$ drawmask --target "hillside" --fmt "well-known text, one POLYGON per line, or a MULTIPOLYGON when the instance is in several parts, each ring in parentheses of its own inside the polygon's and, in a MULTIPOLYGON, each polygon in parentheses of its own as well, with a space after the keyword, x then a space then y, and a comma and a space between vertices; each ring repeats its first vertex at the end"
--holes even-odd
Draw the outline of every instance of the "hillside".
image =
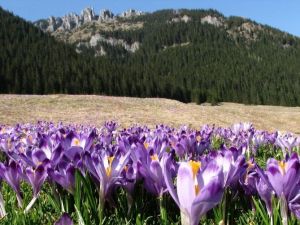
POLYGON ((238 17, 225 17, 218 12, 211 10, 165 10, 149 13, 130 11, 124 14, 115 16, 108 10, 97 16, 91 9, 84 10, 82 15, 70 14, 62 18, 52 17, 48 20, 41 20, 35 23, 39 29, 21 19, 0 9, 0 38, 2 48, 0 54, 0 93, 50 94, 55 93, 86 94, 101 94, 121 96, 152 97, 160 97, 178 100, 184 102, 236 102, 240 103, 295 106, 300 105, 300 40, 296 37, 264 25, 238 17))
POLYGON ((229 103, 221 103, 220 106, 201 105, 197 105, 193 103, 187 104, 172 100, 157 98, 139 98, 98 96, 50 95, 43 96, 33 95, 0 95, 0 124, 7 124, 14 125, 18 123, 25 123, 30 122, 35 123, 39 120, 44 120, 48 121, 81 124, 89 124, 95 126, 99 126, 103 125, 104 121, 115 120, 119 123, 121 127, 127 127, 134 124, 148 125, 150 127, 163 123, 171 126, 178 127, 182 125, 186 125, 197 128, 205 124, 214 124, 218 126, 228 127, 235 123, 244 122, 252 122, 257 129, 262 129, 272 131, 279 130, 284 131, 288 131, 300 134, 300 107, 258 106, 229 103))

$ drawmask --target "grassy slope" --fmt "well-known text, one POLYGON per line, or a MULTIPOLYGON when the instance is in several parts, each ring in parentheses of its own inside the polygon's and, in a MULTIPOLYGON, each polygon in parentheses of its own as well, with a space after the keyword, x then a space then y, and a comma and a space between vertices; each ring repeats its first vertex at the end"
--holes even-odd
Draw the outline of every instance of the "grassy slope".
POLYGON ((300 134, 300 107, 256 106, 228 103, 223 103, 219 106, 207 106, 181 103, 173 100, 148 98, 143 99, 124 97, 88 96, 81 95, 77 96, 65 95, 32 96, 24 95, 0 95, 0 124, 12 124, 30 122, 34 122, 38 120, 57 121, 97 125, 102 125, 105 120, 116 120, 123 127, 134 124, 144 124, 153 127, 155 124, 164 123, 172 126, 189 125, 196 128, 204 124, 214 124, 222 126, 229 126, 234 123, 241 122, 252 122, 259 129, 289 131, 300 134))

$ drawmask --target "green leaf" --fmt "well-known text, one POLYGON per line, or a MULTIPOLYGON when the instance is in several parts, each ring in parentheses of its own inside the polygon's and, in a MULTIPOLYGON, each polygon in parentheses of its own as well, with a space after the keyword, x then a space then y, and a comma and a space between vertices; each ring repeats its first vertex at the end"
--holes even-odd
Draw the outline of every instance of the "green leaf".
POLYGON ((82 194, 81 196, 82 190, 81 188, 82 184, 81 186, 82 181, 82 177, 80 171, 76 170, 75 177, 75 189, 74 198, 76 207, 80 210, 81 203, 82 199, 81 200, 82 194))
POLYGON ((139 213, 136 218, 136 225, 142 225, 141 216, 139 213))
POLYGON ((260 215, 264 222, 264 224, 268 225, 270 224, 268 216, 268 214, 265 209, 260 200, 255 201, 257 200, 254 199, 254 197, 252 198, 255 205, 256 209, 260 215))
POLYGON ((75 204, 75 208, 78 219, 78 225, 85 225, 84 221, 80 212, 76 206, 75 204))

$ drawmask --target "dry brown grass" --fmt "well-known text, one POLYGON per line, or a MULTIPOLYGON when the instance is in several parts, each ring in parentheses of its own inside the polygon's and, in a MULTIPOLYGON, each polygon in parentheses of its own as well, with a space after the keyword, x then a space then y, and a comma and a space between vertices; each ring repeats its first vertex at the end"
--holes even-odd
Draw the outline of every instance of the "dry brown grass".
POLYGON ((152 127, 156 124, 164 123, 171 126, 190 125, 191 127, 198 128, 204 124, 215 124, 219 126, 228 126, 238 122, 251 122, 259 129, 289 131, 300 134, 300 107, 257 106, 253 105, 246 105, 230 103, 223 103, 219 106, 212 106, 181 103, 177 101, 157 98, 142 98, 95 96, 50 95, 46 96, 28 95, 0 95, 0 124, 11 124, 33 122, 43 120, 57 122, 90 124, 98 126, 102 125, 104 121, 111 120, 116 120, 123 127, 135 124, 143 124, 152 127))

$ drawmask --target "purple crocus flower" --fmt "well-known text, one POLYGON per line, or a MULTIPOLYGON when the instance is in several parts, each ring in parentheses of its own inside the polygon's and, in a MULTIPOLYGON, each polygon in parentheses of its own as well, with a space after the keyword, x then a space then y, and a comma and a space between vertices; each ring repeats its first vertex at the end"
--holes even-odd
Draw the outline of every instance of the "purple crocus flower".
POLYGON ((280 146, 285 156, 286 154, 286 149, 287 149, 289 154, 291 154, 293 148, 299 145, 300 141, 298 137, 294 136, 291 134, 287 134, 285 135, 281 135, 277 136, 276 143, 279 147, 280 146))
POLYGON ((265 202, 266 206, 269 216, 271 219, 271 224, 273 224, 272 217, 272 194, 273 190, 271 185, 266 175, 262 169, 258 166, 256 164, 256 170, 259 176, 256 183, 256 188, 259 195, 264 202, 265 202))
POLYGON ((153 148, 149 151, 145 150, 141 145, 140 148, 135 149, 135 151, 133 151, 132 158, 134 162, 137 166, 139 174, 143 177, 144 183, 146 190, 155 195, 161 197, 166 188, 166 187, 163 176, 162 169, 162 161, 156 153, 155 154, 153 148))
POLYGON ((112 121, 107 121, 109 122, 105 122, 104 126, 107 130, 107 131, 111 133, 111 132, 115 131, 118 125, 116 122, 112 121))
POLYGON ((287 223, 288 217, 288 205, 292 211, 298 212, 297 206, 295 199, 299 198, 295 194, 295 193, 300 181, 300 164, 299 159, 297 154, 295 153, 286 161, 278 161, 274 159, 268 159, 267 165, 266 174, 270 183, 270 185, 275 192, 275 193, 280 200, 282 221, 284 225, 288 224, 287 223))
POLYGON ((34 196, 37 196, 43 184, 47 177, 47 164, 42 164, 35 168, 36 169, 30 168, 31 167, 26 168, 25 173, 27 179, 32 186, 33 188, 33 192, 34 196))
POLYGON ((84 151, 91 151, 91 149, 93 145, 94 140, 96 136, 96 131, 93 129, 88 135, 84 134, 78 135, 71 131, 66 137, 65 141, 64 139, 64 144, 63 146, 65 150, 64 153, 65 157, 66 157, 71 161, 72 161, 77 157, 75 156, 80 156, 82 155, 84 151))
POLYGON ((251 158, 247 163, 246 171, 244 175, 240 177, 239 182, 244 191, 245 194, 249 196, 258 194, 257 193, 257 190, 256 185, 257 181, 259 178, 259 176, 256 170, 256 164, 254 160, 254 158, 251 158))
POLYGON ((180 209, 181 213, 181 223, 184 225, 197 225, 199 222, 201 217, 208 211, 217 205, 222 199, 224 187, 224 175, 221 167, 219 167, 215 161, 211 161, 206 167, 201 170, 201 163, 193 161, 185 162, 181 162, 178 170, 177 179, 177 192, 175 189, 172 178, 168 168, 171 158, 168 156, 164 156, 164 164, 163 171, 166 184, 169 192, 172 197, 180 209))
POLYGON ((25 213, 28 212, 33 205, 37 199, 42 186, 48 176, 47 169, 47 167, 50 165, 47 163, 45 163, 38 166, 38 167, 34 169, 30 167, 26 168, 25 173, 25 178, 31 185, 33 189, 33 197, 31 201, 28 205, 25 210, 25 213))
POLYGON ((64 213, 57 222, 56 221, 54 225, 73 225, 73 222, 69 215, 66 213, 64 213))
POLYGON ((18 203, 18 205, 21 209, 22 205, 22 200, 20 186, 20 182, 23 175, 21 168, 16 162, 12 161, 7 165, 7 166, 2 163, 0 163, 0 175, 2 178, 4 180, 11 186, 14 191, 15 191, 18 203))
POLYGON ((231 186, 229 185, 235 186, 240 178, 244 173, 246 171, 247 165, 244 155, 240 155, 235 157, 234 156, 233 152, 230 150, 226 150, 221 153, 223 154, 218 154, 218 155, 215 159, 218 165, 223 168, 224 178, 224 183, 225 187, 231 186))
POLYGON ((99 153, 95 152, 91 154, 86 152, 84 156, 84 161, 87 168, 87 171, 91 173, 95 179, 99 182, 100 186, 99 191, 100 199, 103 203, 107 197, 110 197, 110 194, 113 188, 115 187, 116 183, 120 182, 121 178, 121 173, 125 167, 128 160, 128 158, 131 153, 130 151, 125 154, 127 155, 117 154, 111 156, 107 154, 108 153, 103 151, 102 157, 99 153))
POLYGON ((280 161, 280 162, 274 159, 269 159, 267 162, 266 174, 277 196, 279 197, 283 195, 288 199, 291 192, 299 182, 300 180, 300 165, 298 157, 295 153, 289 160, 285 161, 280 161))
POLYGON ((288 206, 289 208, 299 220, 300 218, 300 184, 297 184, 294 189, 292 193, 290 194, 288 202, 288 206))
POLYGON ((59 184, 66 190, 72 194, 74 193, 75 183, 75 170, 76 170, 73 164, 62 161, 58 164, 58 168, 59 169, 55 170, 52 168, 48 168, 48 174, 51 179, 59 184))

